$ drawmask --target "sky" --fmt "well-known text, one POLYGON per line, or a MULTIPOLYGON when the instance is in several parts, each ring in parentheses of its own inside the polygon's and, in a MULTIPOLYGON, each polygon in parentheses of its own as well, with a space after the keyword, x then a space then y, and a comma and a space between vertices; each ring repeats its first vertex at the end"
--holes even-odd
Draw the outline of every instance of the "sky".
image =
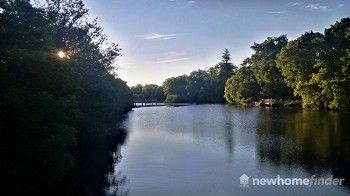
POLYGON ((293 40, 307 31, 322 32, 332 24, 345 17, 350 17, 350 0, 338 0, 326 1, 322 0, 302 1, 262 0, 83 0, 90 13, 91 17, 97 17, 99 23, 110 41, 118 44, 122 49, 122 56, 118 58, 117 63, 119 77, 126 81, 129 86, 140 84, 161 84, 167 78, 189 73, 195 70, 208 68, 220 62, 223 49, 229 49, 233 63, 239 66, 244 59, 250 56, 253 52, 250 48, 253 44, 262 42, 268 37, 275 37, 286 33, 289 40, 293 40))

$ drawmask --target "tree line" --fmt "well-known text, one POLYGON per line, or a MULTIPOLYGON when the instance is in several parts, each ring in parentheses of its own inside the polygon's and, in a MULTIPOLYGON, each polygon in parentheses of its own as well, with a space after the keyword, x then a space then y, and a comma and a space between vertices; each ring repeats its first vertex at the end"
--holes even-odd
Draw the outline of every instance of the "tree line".
MULTIPOLYGON (((163 100, 168 103, 196 103, 200 104, 205 103, 225 103, 224 95, 224 91, 225 83, 229 77, 233 74, 237 67, 231 63, 231 59, 229 51, 226 49, 222 56, 222 61, 216 65, 206 70, 199 70, 191 72, 189 75, 183 75, 175 77, 168 78, 164 81, 162 87, 158 86, 158 89, 162 89, 163 100)), ((141 91, 137 91, 137 88, 141 89, 143 85, 138 85, 131 88, 134 95, 139 95, 141 91)), ((151 86, 157 86, 156 84, 151 86)))
POLYGON ((261 98, 268 98, 288 100, 300 101, 304 108, 310 108, 319 109, 323 108, 336 110, 350 109, 350 18, 344 18, 324 30, 324 33, 312 32, 306 32, 296 39, 288 42, 285 35, 277 37, 270 37, 262 43, 258 44, 256 43, 251 47, 255 53, 244 61, 241 66, 233 76, 226 82, 225 93, 226 100, 230 103, 246 103, 250 100, 257 100, 261 98))
MULTIPOLYGON (((278 37, 268 37, 263 43, 255 43, 251 48, 254 52, 251 56, 243 61, 239 68, 230 62, 231 58, 229 52, 226 48, 222 57, 222 62, 206 70, 199 70, 191 72, 189 75, 184 75, 168 78, 164 81, 162 87, 156 87, 163 90, 165 102, 210 103, 225 103, 225 101, 231 104, 251 105, 256 104, 263 99, 269 99, 274 100, 279 104, 291 106, 301 106, 305 108, 342 110, 350 108, 350 18, 345 18, 326 29, 324 33, 306 32, 296 39, 289 42, 286 35, 282 35, 278 37)), ((132 89, 135 95, 135 88, 132 89)))
POLYGON ((281 49, 287 45, 288 41, 286 35, 282 35, 278 37, 268 37, 263 43, 255 43, 251 48, 254 52, 250 58, 246 58, 242 63, 240 67, 229 79, 226 83, 225 90, 225 97, 227 101, 232 104, 240 104, 244 105, 251 104, 264 98, 281 100, 294 99, 293 93, 291 88, 287 86, 281 73, 278 68, 275 60, 281 49))
POLYGON ((133 99, 135 100, 139 100, 156 99, 157 101, 158 102, 164 102, 165 98, 165 95, 164 95, 162 86, 159 86, 155 84, 149 84, 143 85, 139 84, 130 88, 133 94, 133 99))
MULTIPOLYGON (((0 171, 2 191, 14 194, 42 194, 47 191, 51 194, 60 194, 57 190, 65 190, 79 186, 79 180, 73 181, 76 169, 80 167, 81 157, 90 149, 88 156, 98 159, 106 159, 111 156, 104 144, 106 136, 122 134, 117 127, 117 122, 132 105, 132 93, 124 81, 117 77, 114 66, 115 60, 120 54, 120 49, 118 45, 108 42, 97 22, 88 18, 88 11, 81 0, 47 0, 43 6, 34 5, 30 0, 0 0, 0 7, 0 154, 0 171)), ((102 173, 98 175, 104 179, 104 171, 109 168, 101 168, 102 173)), ((98 195, 89 187, 89 194, 98 195)), ((86 160, 91 164, 97 160, 86 160)), ((84 195, 85 188, 79 193, 84 195)), ((82 169, 78 171, 88 172, 82 169)))

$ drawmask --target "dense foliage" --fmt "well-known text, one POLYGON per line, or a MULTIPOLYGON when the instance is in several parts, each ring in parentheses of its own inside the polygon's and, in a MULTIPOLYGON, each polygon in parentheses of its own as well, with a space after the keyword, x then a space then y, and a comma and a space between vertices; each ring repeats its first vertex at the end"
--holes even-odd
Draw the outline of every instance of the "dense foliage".
POLYGON ((303 107, 316 108, 341 109, 350 109, 350 47, 350 18, 345 18, 326 29, 324 34, 311 32, 307 32, 296 39, 287 43, 287 38, 283 35, 279 37, 272 38, 270 37, 262 43, 258 44, 256 43, 251 47, 255 52, 251 57, 249 61, 250 66, 243 66, 227 81, 225 91, 225 98, 230 103, 246 103, 247 100, 257 100, 263 98, 271 98, 279 100, 301 99, 303 107), (255 81, 259 84, 260 89, 260 93, 256 94, 257 88, 255 81), (291 95, 294 91, 294 97, 291 95))
POLYGON ((155 84, 149 84, 143 85, 139 84, 130 88, 133 95, 133 100, 136 101, 146 100, 155 99, 158 101, 156 102, 164 102, 165 98, 162 86, 159 86, 155 84))
POLYGON ((88 12, 81 0, 71 0, 67 1, 49 0, 44 7, 33 6, 29 0, 0 0, 0 6, 0 123, 0 172, 1 184, 8 188, 4 192, 11 191, 13 195, 26 193, 31 194, 41 191, 52 191, 70 175, 73 167, 79 167, 79 148, 83 151, 86 144, 92 145, 101 138, 112 130, 116 130, 116 122, 131 105, 131 92, 125 82, 118 78, 114 73, 114 61, 120 50, 116 44, 108 44, 105 37, 96 22, 87 20, 88 12), (60 56, 57 55, 60 50, 60 56))
POLYGON ((325 30, 324 34, 309 32, 304 34, 299 38, 288 43, 278 56, 277 63, 288 85, 294 89, 294 94, 302 97, 303 107, 317 108, 346 109, 350 107, 350 22, 350 18, 345 18, 337 22, 329 28, 325 30))
POLYGON ((243 62, 241 66, 231 78, 227 80, 225 88, 225 96, 226 100, 230 103, 237 103, 243 105, 251 104, 253 101, 257 101, 258 96, 259 97, 261 89, 253 72, 251 69, 250 59, 248 58, 243 61, 243 62))
POLYGON ((232 75, 230 79, 226 82, 225 91, 225 97, 227 102, 234 104, 252 105, 256 101, 263 98, 274 99, 290 99, 292 96, 292 89, 287 86, 279 69, 275 61, 277 56, 281 50, 288 42, 286 35, 282 35, 278 37, 268 37, 263 43, 255 43, 251 47, 254 52, 251 57, 245 59, 236 73, 232 75))
POLYGON ((163 83, 163 89, 166 96, 166 101, 171 103, 176 102, 203 103, 225 103, 224 94, 224 90, 225 84, 227 80, 234 72, 237 68, 230 61, 231 59, 229 51, 226 48, 222 56, 222 62, 221 62, 207 70, 200 70, 191 72, 189 75, 183 75, 166 79, 163 83))
POLYGON ((255 43, 250 47, 254 50, 254 54, 251 57, 251 69, 256 77, 257 81, 261 87, 261 93, 262 97, 267 98, 285 98, 291 95, 292 89, 288 88, 284 81, 280 71, 277 67, 275 60, 277 55, 280 51, 287 43, 287 37, 284 35, 277 37, 269 37, 262 43, 255 43))

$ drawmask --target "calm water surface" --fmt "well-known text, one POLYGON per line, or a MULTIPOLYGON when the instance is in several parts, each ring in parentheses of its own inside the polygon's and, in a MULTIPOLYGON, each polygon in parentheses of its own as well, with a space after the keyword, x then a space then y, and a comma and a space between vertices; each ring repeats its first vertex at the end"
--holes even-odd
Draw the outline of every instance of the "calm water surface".
POLYGON ((137 195, 219 195, 349 195, 350 147, 350 114, 345 112, 313 111, 286 109, 243 108, 224 105, 195 105, 182 107, 159 107, 137 108, 130 112, 124 126, 128 133, 126 141, 116 154, 120 155, 119 162, 115 164, 115 170, 109 177, 115 179, 114 183, 107 188, 107 193, 137 195), (240 188, 239 177, 244 173, 253 178, 273 178, 279 175, 286 178, 291 177, 308 178, 312 175, 319 177, 326 177, 332 176, 346 179, 344 186, 250 186, 246 188, 240 188))

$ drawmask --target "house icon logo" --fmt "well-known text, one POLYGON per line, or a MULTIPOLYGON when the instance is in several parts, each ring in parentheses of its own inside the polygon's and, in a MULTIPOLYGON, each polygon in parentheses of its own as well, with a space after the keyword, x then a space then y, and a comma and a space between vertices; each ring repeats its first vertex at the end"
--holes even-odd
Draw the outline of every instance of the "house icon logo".
POLYGON ((249 177, 245 174, 244 174, 240 176, 240 187, 249 187, 249 177))

